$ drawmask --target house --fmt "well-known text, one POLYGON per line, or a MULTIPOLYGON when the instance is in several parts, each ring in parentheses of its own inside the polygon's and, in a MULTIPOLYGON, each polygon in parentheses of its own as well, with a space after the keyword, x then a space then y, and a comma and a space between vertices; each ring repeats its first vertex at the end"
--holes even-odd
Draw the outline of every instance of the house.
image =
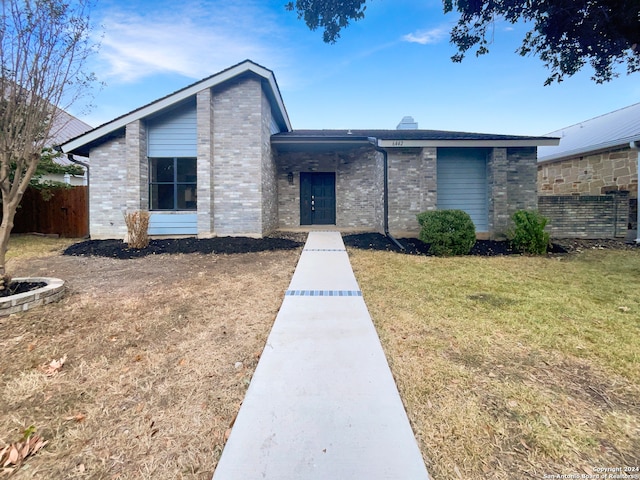
POLYGON ((640 138, 640 102, 626 107, 547 134, 561 139, 560 144, 555 146, 541 146, 538 150, 538 191, 540 196, 559 195, 592 196, 621 192, 629 197, 629 213, 628 224, 630 230, 637 230, 638 208, 638 173, 640 138))
MULTIPOLYGON (((49 139, 47 143, 50 146, 58 145, 63 142, 76 137, 92 129, 90 125, 62 110, 58 109, 54 118, 49 139)), ((82 164, 72 163, 66 156, 58 156, 52 160, 60 166, 65 167, 72 165, 78 165, 83 171, 82 175, 78 174, 50 173, 43 175, 39 181, 48 181, 62 183, 73 186, 83 186, 88 184, 86 169, 82 164)), ((85 164, 88 162, 88 158, 79 157, 75 159, 85 164)))
POLYGON ((273 231, 328 226, 346 231, 377 231, 400 235, 416 235, 419 230, 416 214, 425 210, 461 208, 469 212, 480 235, 494 238, 506 230, 511 213, 520 208, 536 208, 536 147, 559 143, 554 138, 419 130, 408 120, 397 130, 293 130, 273 72, 251 61, 247 60, 122 116, 62 144, 61 149, 69 155, 89 156, 91 164, 90 201, 91 238, 123 238, 126 233, 124 214, 138 209, 151 211, 149 235, 246 236, 260 237, 273 231))

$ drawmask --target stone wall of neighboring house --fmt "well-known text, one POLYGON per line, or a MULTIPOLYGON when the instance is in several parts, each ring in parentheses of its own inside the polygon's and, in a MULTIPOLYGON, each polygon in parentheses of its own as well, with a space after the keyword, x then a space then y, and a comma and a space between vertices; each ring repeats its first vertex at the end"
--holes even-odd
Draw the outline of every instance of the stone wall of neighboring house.
POLYGON ((382 199, 383 186, 382 179, 382 155, 369 147, 352 151, 325 153, 293 152, 282 153, 277 156, 278 180, 277 178, 279 229, 296 228, 300 226, 300 172, 336 172, 336 224, 338 228, 367 231, 383 231, 382 214, 383 210, 382 199), (289 173, 293 173, 293 181, 289 183, 289 173))
POLYGON ((619 191, 628 192, 629 206, 629 216, 627 222, 631 229, 637 228, 638 183, 638 152, 627 147, 570 158, 563 160, 538 164, 537 181, 539 196, 560 195, 581 195, 594 196, 619 191))
POLYGON ((127 202, 130 197, 126 183, 129 170, 126 158, 127 144, 124 133, 119 137, 109 140, 92 149, 90 153, 91 163, 91 182, 89 191, 90 197, 89 203, 90 211, 90 235, 92 239, 111 238, 124 238, 127 231, 123 216, 127 206, 127 202))
POLYGON ((573 194, 598 195, 615 191, 628 191, 631 198, 638 198, 638 191, 637 152, 627 147, 619 149, 570 158, 562 161, 542 163, 538 165, 538 194, 543 195, 569 195, 573 194))
POLYGON ((425 211, 435 210, 437 206, 437 148, 412 148, 410 149, 388 149, 388 181, 389 229, 392 234, 401 237, 410 235, 416 236, 420 228, 416 215, 425 211))
POLYGON ((213 200, 214 230, 217 235, 238 235, 261 236, 263 219, 262 206, 262 90, 261 81, 252 76, 242 76, 213 89, 213 200))
POLYGON ((607 195, 573 195, 539 196, 538 201, 539 212, 549 220, 547 230, 553 238, 583 238, 592 239, 615 238, 624 238, 627 233, 627 222, 629 215, 629 209, 628 192, 617 192, 607 195))

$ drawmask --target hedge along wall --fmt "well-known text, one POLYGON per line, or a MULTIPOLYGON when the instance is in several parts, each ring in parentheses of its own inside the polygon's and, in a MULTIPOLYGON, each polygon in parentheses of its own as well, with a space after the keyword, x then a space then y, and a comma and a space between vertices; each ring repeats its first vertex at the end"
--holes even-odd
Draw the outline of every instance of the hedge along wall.
POLYGON ((572 195, 538 196, 538 211, 549 220, 547 228, 552 238, 580 238, 589 239, 624 238, 627 232, 629 213, 629 192, 618 192, 607 195, 572 195))

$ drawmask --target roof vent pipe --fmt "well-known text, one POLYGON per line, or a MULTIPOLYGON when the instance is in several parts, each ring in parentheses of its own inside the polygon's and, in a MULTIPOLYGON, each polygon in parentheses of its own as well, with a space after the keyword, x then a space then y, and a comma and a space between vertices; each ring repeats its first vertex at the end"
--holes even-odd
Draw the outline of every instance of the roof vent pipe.
POLYGON ((418 128, 418 123, 416 122, 412 116, 404 116, 396 128, 398 130, 417 130, 418 128))

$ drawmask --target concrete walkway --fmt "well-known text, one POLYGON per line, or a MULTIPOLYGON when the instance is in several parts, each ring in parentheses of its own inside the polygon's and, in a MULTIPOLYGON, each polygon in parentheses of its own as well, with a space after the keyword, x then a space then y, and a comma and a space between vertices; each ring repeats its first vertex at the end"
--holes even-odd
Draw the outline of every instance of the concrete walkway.
POLYGON ((421 480, 429 478, 390 370, 353 272, 339 232, 310 232, 295 272, 214 475, 213 480, 247 480, 256 479, 279 480, 379 480, 386 479, 421 480))

